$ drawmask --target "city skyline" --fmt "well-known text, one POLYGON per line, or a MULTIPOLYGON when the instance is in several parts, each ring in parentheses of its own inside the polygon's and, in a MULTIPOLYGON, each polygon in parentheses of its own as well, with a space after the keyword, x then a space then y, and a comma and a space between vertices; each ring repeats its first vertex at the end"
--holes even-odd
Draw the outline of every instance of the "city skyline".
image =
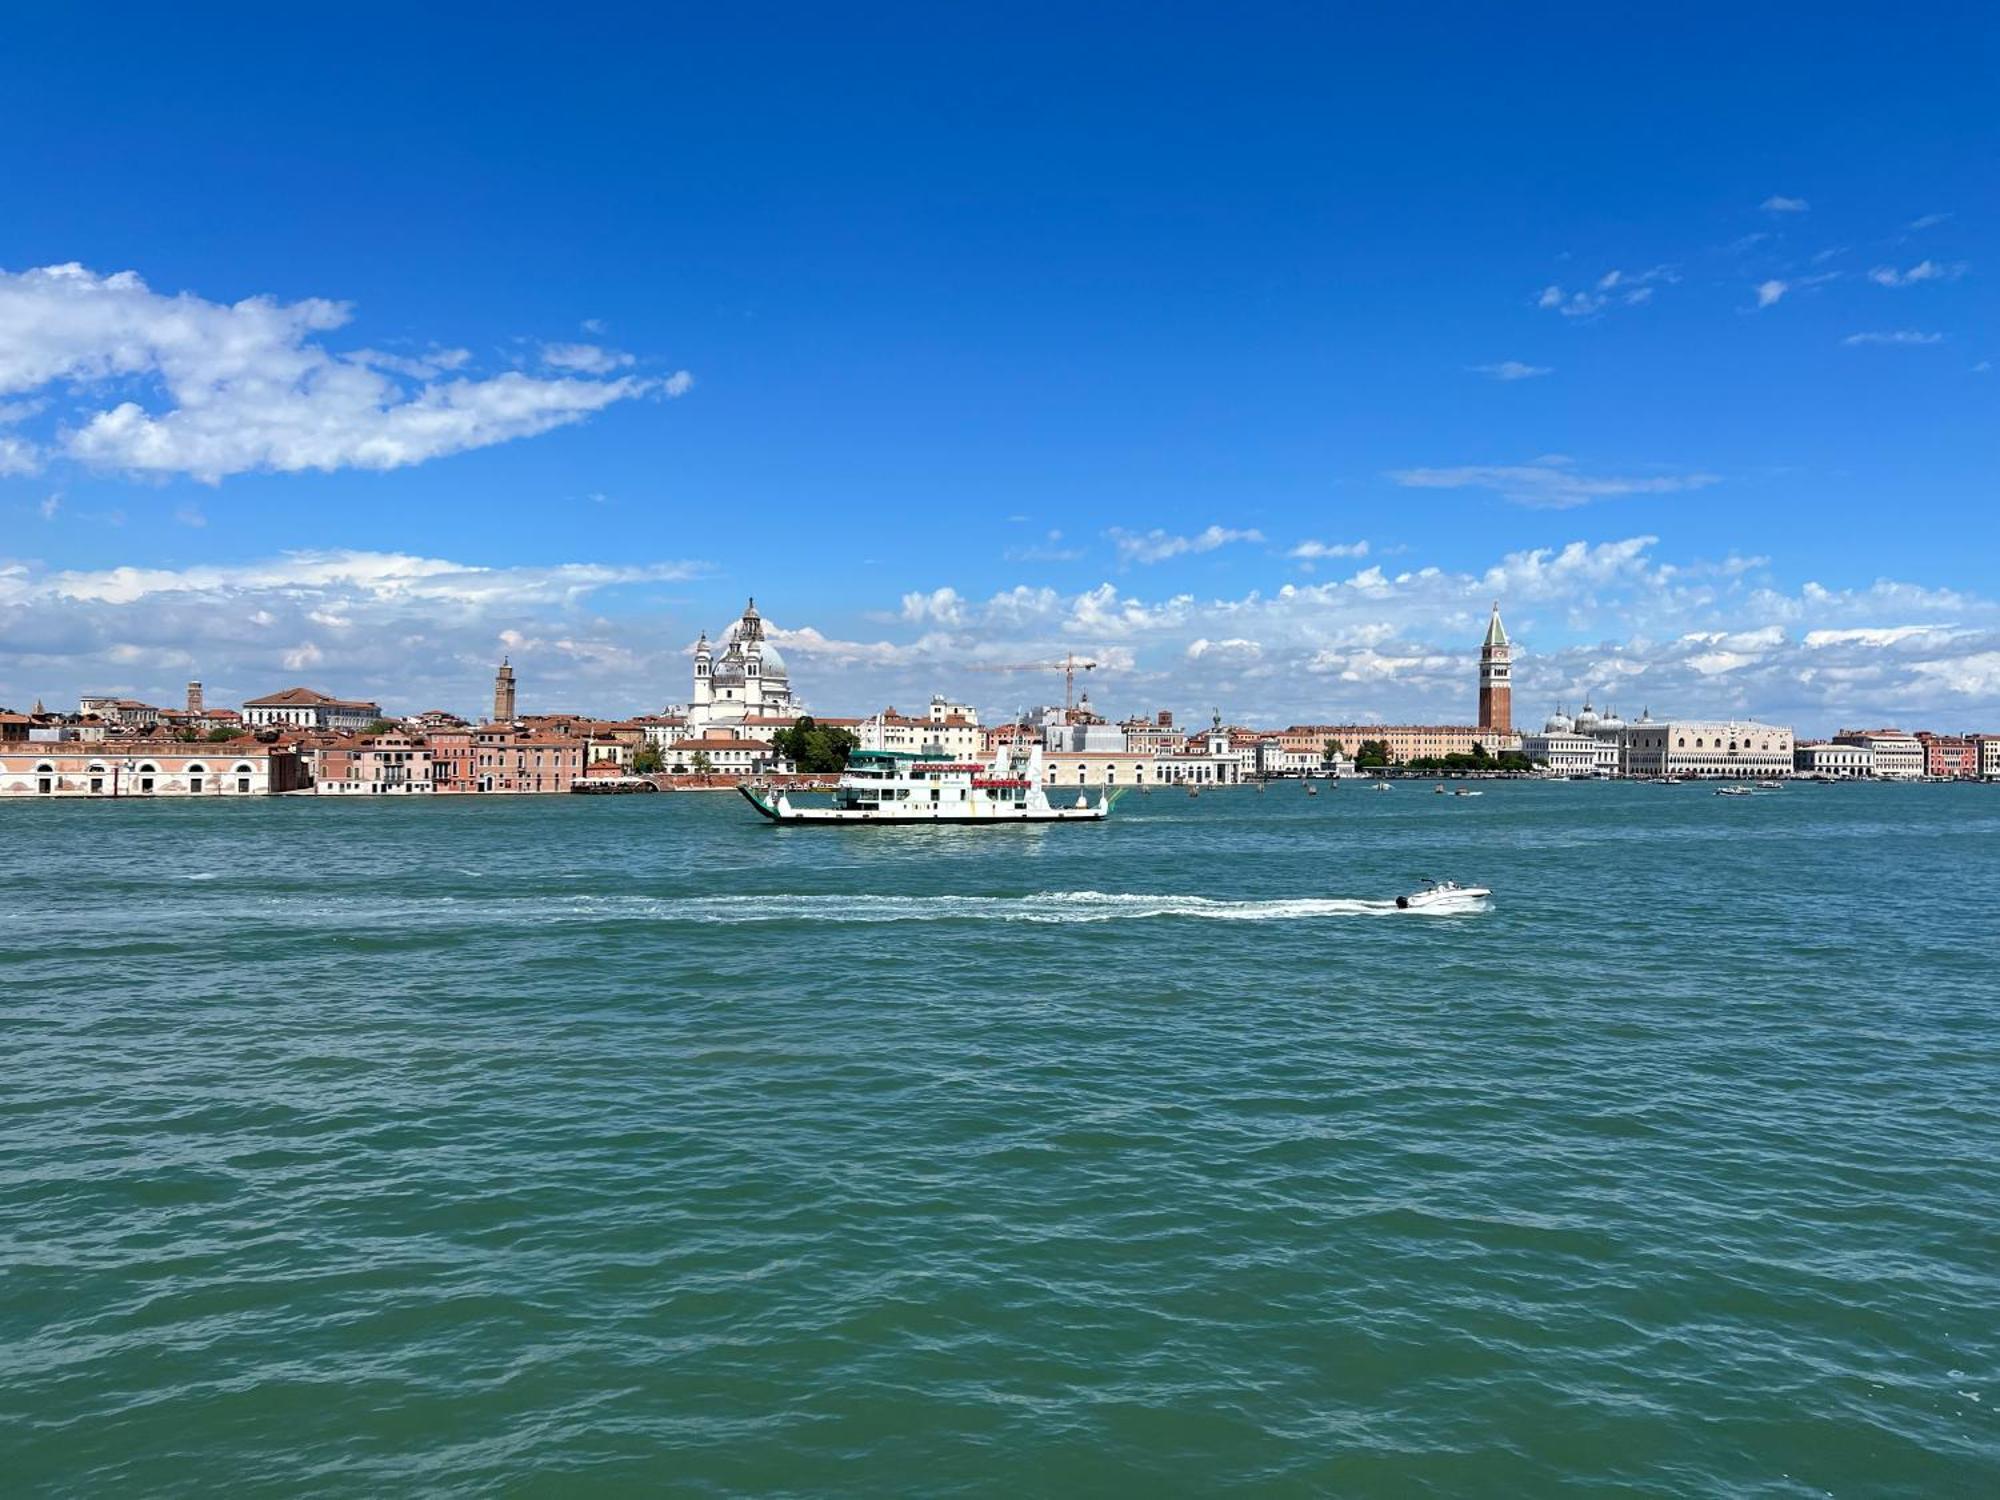
POLYGON ((1820 734, 1849 723, 1977 727, 2000 719, 2000 527, 1992 500, 1991 206, 1977 56, 1943 27, 1895 40, 1825 17, 1809 43, 1754 17, 1723 38, 1663 37, 1603 73, 1559 39, 1500 78, 1483 65, 1505 20, 1464 8, 1413 21, 1288 13, 1220 40, 1186 16, 1160 15, 1145 34, 1079 16, 1061 56, 958 16, 799 17, 781 38, 699 20, 629 62, 589 29, 550 46, 497 36, 488 80, 419 87, 445 21, 412 17, 404 46, 383 50, 359 27, 285 41, 289 17, 197 49, 144 19, 85 46, 74 17, 31 16, 3 75, 29 129, 0 143, 18 195, 0 255, 0 704, 114 691, 170 704, 190 676, 228 703, 299 683, 408 708, 477 707, 503 654, 521 674, 523 706, 633 712, 682 699, 693 642, 757 593, 810 707, 852 712, 947 692, 997 716, 1049 696, 1042 684, 965 670, 1080 651, 1102 662, 1092 694, 1115 712, 1221 710, 1234 721, 1462 721, 1486 608, 1499 597, 1515 644, 1514 718, 1533 725, 1558 701, 1769 718, 1820 734), (150 132, 111 151, 88 109, 114 95, 150 132))

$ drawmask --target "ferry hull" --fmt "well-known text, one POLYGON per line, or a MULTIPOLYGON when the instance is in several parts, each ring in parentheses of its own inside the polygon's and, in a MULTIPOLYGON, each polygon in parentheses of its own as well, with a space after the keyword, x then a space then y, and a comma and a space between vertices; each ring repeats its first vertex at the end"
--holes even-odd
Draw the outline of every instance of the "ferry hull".
POLYGON ((1030 823, 1069 822, 1102 822, 1108 817, 1109 806, 1037 809, 1006 807, 975 814, 914 808, 890 811, 829 808, 781 808, 750 786, 738 786, 739 792, 761 815, 776 825, 790 827, 947 825, 1014 826, 1030 823))

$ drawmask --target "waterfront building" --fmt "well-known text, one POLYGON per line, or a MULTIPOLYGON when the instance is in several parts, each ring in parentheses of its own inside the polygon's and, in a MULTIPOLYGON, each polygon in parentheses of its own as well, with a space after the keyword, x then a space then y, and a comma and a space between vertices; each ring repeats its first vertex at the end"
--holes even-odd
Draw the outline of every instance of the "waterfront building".
POLYGON ((1925 776, 1937 779, 1976 779, 1979 774, 1979 750, 1970 736, 1943 736, 1920 731, 1916 737, 1925 749, 1925 776))
POLYGON ((1833 743, 1868 747, 1871 752, 1874 778, 1890 780, 1919 779, 1925 774, 1926 756, 1923 744, 1916 736, 1898 729, 1885 728, 1870 730, 1842 729, 1834 737, 1833 743))
MULTIPOLYGON (((1575 722, 1558 704, 1554 714, 1547 719, 1540 734, 1522 735, 1520 748, 1530 761, 1542 766, 1552 775, 1573 777, 1617 774, 1622 768, 1622 747, 1617 738, 1607 738, 1600 732, 1580 732, 1575 722)), ((1584 712, 1591 717, 1593 731, 1602 723, 1601 719, 1590 713, 1588 703, 1584 712)))
POLYGON ((1338 744, 1343 755, 1354 757, 1363 741, 1384 742, 1390 761, 1398 763, 1420 758, 1472 753, 1474 745, 1481 745, 1491 755, 1520 748, 1519 738, 1511 733, 1503 736, 1496 730, 1470 726, 1439 725, 1325 724, 1293 727, 1280 733, 1288 748, 1320 748, 1329 740, 1338 744))
POLYGON ((382 718, 380 705, 370 701, 337 699, 305 687, 296 687, 245 702, 243 706, 243 720, 253 728, 262 727, 362 731, 382 718))
POLYGON ((1162 780, 1155 751, 1121 749, 1115 750, 1046 751, 1042 759, 1044 785, 1050 787, 1135 787, 1157 784, 1162 780))
POLYGON ((1504 629, 1496 600, 1493 605, 1488 627, 1480 652, 1478 715, 1479 727, 1501 737, 1511 738, 1511 646, 1504 629))
POLYGON ((1972 737, 1977 748, 1978 758, 1978 772, 1982 779, 1992 780, 2000 779, 2000 735, 1979 734, 1972 737))
POLYGON ((1630 777, 1685 776, 1691 777, 1770 778, 1790 776, 1794 767, 1795 749, 1792 729, 1755 721, 1669 720, 1633 724, 1624 736, 1624 771, 1630 777))
POLYGON ((572 782, 585 774, 587 740, 577 736, 550 733, 508 724, 489 724, 472 731, 473 790, 484 793, 528 793, 567 792, 572 782))
POLYGON ((1163 708, 1152 718, 1138 717, 1122 721, 1118 727, 1123 737, 1124 748, 1134 751, 1149 752, 1177 752, 1184 748, 1185 735, 1175 727, 1172 712, 1163 708))
POLYGON ((744 776, 784 769, 772 745, 765 740, 747 738, 719 728, 677 741, 670 753, 670 770, 677 774, 687 774, 702 770, 707 774, 744 776))
POLYGON ((698 734, 717 727, 737 729, 748 718, 775 718, 789 724, 806 711, 791 687, 786 663, 776 646, 769 641, 753 598, 747 604, 743 615, 721 635, 719 655, 704 631, 694 649, 693 694, 685 715, 690 729, 698 734))
POLYGON ((512 723, 516 716, 516 688, 515 675, 508 658, 504 657, 495 675, 492 721, 498 723, 512 723))
MULTIPOLYGON (((916 753, 937 752, 942 759, 978 760, 984 747, 984 738, 975 710, 934 695, 927 715, 920 717, 898 714, 893 706, 854 725, 859 749, 894 750, 916 753)), ((841 721, 815 720, 818 725, 833 725, 841 721)))
POLYGON ((1815 741, 1795 744, 1793 769, 1800 775, 1826 779, 1864 779, 1873 776, 1873 753, 1869 746, 1834 742, 1815 741))
POLYGON ((292 791, 305 784, 300 757, 292 747, 244 740, 197 746, 181 742, 134 740, 108 748, 104 744, 76 741, 6 745, 0 752, 0 797, 123 797, 256 796, 292 791))
POLYGON ((320 795, 432 794, 436 788, 433 748, 423 738, 407 733, 385 733, 320 751, 313 790, 320 795))

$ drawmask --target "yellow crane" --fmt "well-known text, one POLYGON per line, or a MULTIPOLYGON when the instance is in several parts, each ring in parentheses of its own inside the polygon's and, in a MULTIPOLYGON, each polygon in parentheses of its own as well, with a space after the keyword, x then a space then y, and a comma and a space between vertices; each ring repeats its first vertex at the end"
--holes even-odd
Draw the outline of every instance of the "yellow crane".
POLYGON ((1010 664, 985 664, 971 665, 966 669, 977 672, 996 672, 1056 671, 1063 673, 1065 685, 1064 711, 1066 720, 1074 708, 1074 681, 1077 673, 1093 671, 1098 665, 1095 661, 1080 658, 1073 652, 1068 652, 1063 659, 1010 664))

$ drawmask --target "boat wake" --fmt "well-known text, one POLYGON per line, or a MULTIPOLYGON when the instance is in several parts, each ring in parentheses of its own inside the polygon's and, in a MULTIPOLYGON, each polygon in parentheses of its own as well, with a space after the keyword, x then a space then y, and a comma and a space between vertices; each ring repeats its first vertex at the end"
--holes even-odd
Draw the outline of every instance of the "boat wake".
POLYGON ((821 895, 783 894, 694 897, 682 900, 622 897, 578 897, 573 904, 601 912, 640 900, 662 919, 711 924, 805 921, 850 924, 857 923, 987 921, 1041 924, 1069 924, 1176 919, 1245 922, 1293 921, 1349 917, 1407 916, 1472 912, 1477 907, 1435 907, 1423 912, 1399 912, 1394 901, 1341 898, 1295 898, 1260 900, 1229 900, 1191 895, 1066 891, 1019 896, 821 895))

